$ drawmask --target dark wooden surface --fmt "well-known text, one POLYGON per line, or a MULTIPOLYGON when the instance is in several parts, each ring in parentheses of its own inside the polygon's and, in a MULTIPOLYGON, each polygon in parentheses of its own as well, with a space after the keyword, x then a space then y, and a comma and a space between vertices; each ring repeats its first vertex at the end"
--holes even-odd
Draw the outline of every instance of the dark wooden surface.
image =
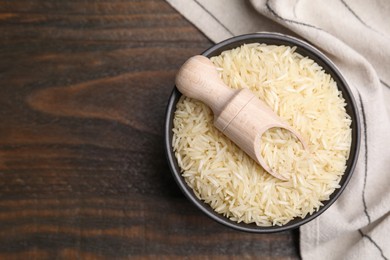
POLYGON ((99 0, 43 1, 10 0, 0 2, 0 259, 67 259, 172 258, 215 258, 298 259, 298 231, 263 235, 245 233, 229 229, 206 217, 186 199, 176 185, 168 168, 163 149, 163 127, 165 107, 173 85, 175 73, 185 59, 211 46, 211 42, 164 1, 99 0))

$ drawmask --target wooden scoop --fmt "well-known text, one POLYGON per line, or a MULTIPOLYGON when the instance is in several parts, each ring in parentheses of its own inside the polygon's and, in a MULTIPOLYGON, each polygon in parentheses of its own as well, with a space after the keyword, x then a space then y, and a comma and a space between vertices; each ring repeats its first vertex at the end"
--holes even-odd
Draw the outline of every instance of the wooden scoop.
POLYGON ((235 90, 226 86, 219 76, 214 64, 206 57, 200 55, 189 58, 183 65, 176 76, 176 85, 180 92, 185 95, 203 102, 211 108, 214 114, 214 125, 259 164, 269 173, 275 177, 282 180, 288 180, 280 174, 274 171, 265 163, 264 159, 261 155, 260 146, 261 137, 265 131, 271 128, 277 127, 286 129, 295 135, 306 150, 306 146, 301 136, 278 116, 262 101, 255 96, 250 90, 246 89, 235 90))

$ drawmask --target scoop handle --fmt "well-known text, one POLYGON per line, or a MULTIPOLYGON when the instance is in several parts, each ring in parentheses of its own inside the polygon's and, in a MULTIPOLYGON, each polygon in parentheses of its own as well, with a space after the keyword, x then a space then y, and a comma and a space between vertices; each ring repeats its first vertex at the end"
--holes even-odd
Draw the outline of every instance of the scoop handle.
POLYGON ((190 58, 183 64, 176 76, 176 86, 180 92, 186 96, 202 101, 212 109, 215 115, 220 114, 224 107, 235 94, 235 90, 228 88, 220 78, 214 64, 205 56, 198 55, 190 58))

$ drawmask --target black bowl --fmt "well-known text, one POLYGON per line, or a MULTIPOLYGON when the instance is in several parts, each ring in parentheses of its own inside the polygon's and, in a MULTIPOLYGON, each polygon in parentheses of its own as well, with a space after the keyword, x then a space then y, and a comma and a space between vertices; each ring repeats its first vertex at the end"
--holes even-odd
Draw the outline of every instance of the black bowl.
POLYGON ((219 56, 223 51, 238 47, 243 44, 256 43, 264 43, 270 45, 276 45, 297 46, 296 52, 297 52, 314 60, 329 74, 333 77, 347 104, 346 109, 352 120, 352 144, 346 170, 340 182, 340 188, 335 190, 328 201, 323 202, 324 205, 316 212, 303 218, 296 218, 282 226, 260 227, 254 224, 238 223, 230 220, 222 215, 217 213, 207 204, 197 198, 190 187, 186 183, 184 179, 181 175, 179 167, 171 145, 172 139, 173 118, 177 103, 181 95, 175 86, 171 95, 167 106, 165 127, 165 149, 170 168, 177 183, 188 199, 207 215, 218 222, 232 228, 243 231, 261 233, 267 233, 283 231, 293 229, 312 220, 317 217, 330 207, 337 199, 343 191, 348 183, 353 173, 357 161, 360 143, 360 127, 358 111, 354 98, 344 78, 334 64, 322 53, 318 49, 303 41, 290 36, 274 33, 254 33, 235 37, 228 39, 213 46, 201 54, 207 57, 219 56))

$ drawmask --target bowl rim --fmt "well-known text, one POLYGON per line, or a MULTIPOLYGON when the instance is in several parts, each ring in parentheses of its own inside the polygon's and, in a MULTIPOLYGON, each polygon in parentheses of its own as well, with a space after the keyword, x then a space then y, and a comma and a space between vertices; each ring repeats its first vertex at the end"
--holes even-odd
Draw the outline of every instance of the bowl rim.
POLYGON ((351 126, 353 135, 351 149, 347 163, 350 162, 338 184, 342 185, 332 193, 331 196, 319 210, 303 218, 295 218, 286 224, 281 226, 258 226, 253 223, 248 224, 235 222, 220 214, 215 212, 208 204, 197 198, 193 191, 187 184, 182 176, 175 156, 171 145, 172 141, 172 130, 175 107, 181 95, 175 85, 171 93, 165 113, 164 138, 164 149, 170 170, 176 182, 186 197, 199 209, 210 218, 224 225, 237 230, 254 233, 271 233, 284 231, 294 229, 315 219, 328 209, 339 197, 343 192, 352 177, 357 161, 359 155, 361 134, 360 125, 360 120, 355 99, 345 79, 338 68, 328 57, 315 47, 308 43, 295 37, 279 33, 265 32, 238 35, 215 44, 200 54, 211 58, 215 52, 220 52, 237 47, 245 43, 257 42, 261 43, 265 40, 277 41, 279 45, 285 45, 296 46, 314 56, 317 64, 320 61, 331 70, 326 72, 331 75, 337 83, 339 91, 342 91, 345 100, 350 110, 352 121, 351 126), (229 47, 232 45, 237 45, 234 47, 229 47))

